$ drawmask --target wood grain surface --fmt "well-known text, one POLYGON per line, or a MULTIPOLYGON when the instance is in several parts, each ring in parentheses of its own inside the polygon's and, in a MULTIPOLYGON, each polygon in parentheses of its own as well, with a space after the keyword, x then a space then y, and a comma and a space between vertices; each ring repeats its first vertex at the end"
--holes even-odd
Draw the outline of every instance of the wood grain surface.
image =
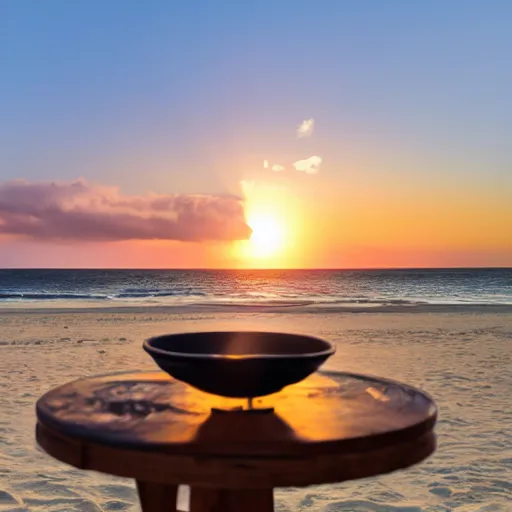
POLYGON ((273 407, 264 411, 212 412, 212 407, 225 410, 244 403, 201 393, 160 372, 119 374, 79 380, 54 389, 42 397, 37 404, 37 441, 50 455, 73 466, 160 484, 186 484, 203 487, 247 490, 287 486, 300 486, 341 481, 384 473, 407 467, 426 458, 435 450, 434 426, 437 412, 434 402, 425 394, 411 387, 390 381, 343 373, 318 373, 276 394, 254 402, 256 407, 273 407))

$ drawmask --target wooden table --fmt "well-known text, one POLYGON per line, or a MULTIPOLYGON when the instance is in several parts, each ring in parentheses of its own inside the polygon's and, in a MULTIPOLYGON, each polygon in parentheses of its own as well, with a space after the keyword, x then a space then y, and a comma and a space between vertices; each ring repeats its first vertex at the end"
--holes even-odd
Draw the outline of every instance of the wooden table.
POLYGON ((302 486, 338 482, 381 474, 408 467, 423 460, 435 450, 434 426, 437 413, 435 404, 427 395, 411 387, 391 381, 344 373, 317 373, 277 394, 254 401, 255 411, 225 411, 244 402, 205 394, 173 379, 161 372, 115 374, 78 380, 49 391, 37 403, 37 441, 48 454, 75 467, 135 479, 143 512, 168 512, 176 510, 177 489, 180 484, 191 485, 190 508, 192 512, 219 511, 254 511, 267 512, 273 510, 273 488, 281 486, 302 486))

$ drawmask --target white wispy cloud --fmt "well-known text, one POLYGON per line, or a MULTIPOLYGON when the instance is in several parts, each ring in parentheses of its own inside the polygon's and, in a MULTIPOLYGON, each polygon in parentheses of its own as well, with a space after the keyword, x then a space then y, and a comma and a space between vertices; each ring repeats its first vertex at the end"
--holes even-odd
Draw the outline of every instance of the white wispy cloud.
POLYGON ((314 119, 310 118, 311 119, 304 120, 297 128, 297 137, 302 138, 311 136, 314 130, 315 123, 314 119))
POLYGON ((293 165, 297 171, 305 172, 307 174, 315 174, 319 172, 319 169, 322 162, 322 158, 318 156, 312 156, 306 159, 296 161, 293 165))
POLYGON ((272 166, 272 170, 276 172, 279 172, 285 170, 285 167, 281 165, 277 164, 275 164, 272 166))
POLYGON ((263 164, 263 168, 267 169, 269 166, 269 164, 268 160, 264 160, 263 164))

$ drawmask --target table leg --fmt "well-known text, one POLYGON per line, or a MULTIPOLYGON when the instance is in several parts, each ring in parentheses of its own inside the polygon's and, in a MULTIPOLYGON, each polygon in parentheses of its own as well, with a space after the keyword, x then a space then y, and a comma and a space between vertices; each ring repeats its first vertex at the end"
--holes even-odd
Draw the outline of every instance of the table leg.
POLYGON ((145 482, 137 480, 137 489, 142 512, 176 512, 177 493, 178 489, 177 486, 145 482))
POLYGON ((190 508, 190 512, 273 512, 273 489, 248 490, 212 489, 193 487, 191 491, 190 508))

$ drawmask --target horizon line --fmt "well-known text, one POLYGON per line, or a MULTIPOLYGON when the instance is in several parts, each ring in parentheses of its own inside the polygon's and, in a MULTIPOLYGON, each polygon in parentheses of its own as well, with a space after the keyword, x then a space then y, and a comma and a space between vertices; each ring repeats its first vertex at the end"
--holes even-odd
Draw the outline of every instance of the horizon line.
POLYGON ((336 268, 332 267, 304 267, 282 268, 263 268, 259 267, 251 268, 210 268, 192 267, 188 268, 184 267, 180 268, 164 267, 68 267, 0 267, 0 271, 41 270, 86 271, 109 271, 113 270, 132 271, 372 271, 395 270, 494 270, 512 270, 512 266, 474 266, 470 267, 466 266, 430 267, 340 267, 336 268))

